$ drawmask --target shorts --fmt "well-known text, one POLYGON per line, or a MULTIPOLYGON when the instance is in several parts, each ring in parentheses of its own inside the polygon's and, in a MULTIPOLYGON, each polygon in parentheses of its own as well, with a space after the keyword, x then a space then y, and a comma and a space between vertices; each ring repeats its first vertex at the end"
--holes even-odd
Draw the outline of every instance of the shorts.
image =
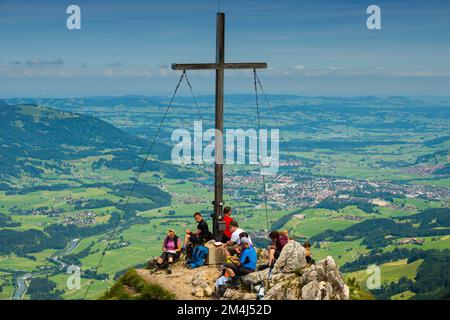
POLYGON ((223 267, 233 270, 236 276, 243 276, 251 273, 255 271, 256 270, 253 270, 247 269, 241 266, 237 266, 236 264, 232 263, 227 263, 223 265, 225 266, 223 267))
POLYGON ((174 263, 178 257, 178 254, 176 253, 163 252, 161 256, 160 257, 164 262, 168 262, 170 257, 172 257, 174 263))
POLYGON ((201 238, 198 236, 192 235, 189 237, 189 241, 194 244, 202 244, 201 238))

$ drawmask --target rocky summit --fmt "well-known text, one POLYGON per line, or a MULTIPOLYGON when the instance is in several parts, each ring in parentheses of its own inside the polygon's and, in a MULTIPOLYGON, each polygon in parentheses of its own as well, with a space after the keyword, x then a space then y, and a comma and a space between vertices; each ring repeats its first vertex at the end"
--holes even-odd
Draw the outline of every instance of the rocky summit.
MULTIPOLYGON (((259 298, 266 300, 348 300, 350 295, 349 290, 340 271, 332 257, 328 257, 311 265, 307 263, 305 250, 301 244, 292 239, 283 249, 271 272, 267 269, 255 272, 240 278, 241 285, 236 288, 227 288, 221 299, 230 300, 255 300, 259 298), (264 297, 257 295, 262 292, 260 288, 264 288, 265 293, 264 297)), ((221 275, 216 266, 205 266, 192 270, 186 269, 180 262, 174 266, 172 275, 166 275, 163 271, 152 273, 147 270, 138 270, 139 274, 147 281, 157 283, 174 293, 178 298, 203 299, 212 299, 214 291, 215 280, 221 275)))

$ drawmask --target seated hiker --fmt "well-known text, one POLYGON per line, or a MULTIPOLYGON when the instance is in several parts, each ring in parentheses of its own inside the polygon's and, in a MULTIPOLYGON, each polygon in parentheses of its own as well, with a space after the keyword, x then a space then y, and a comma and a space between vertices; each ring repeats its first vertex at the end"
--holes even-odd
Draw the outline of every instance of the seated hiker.
POLYGON ((287 239, 288 241, 292 239, 290 238, 289 237, 288 230, 281 230, 279 231, 280 235, 281 235, 287 239))
MULTIPOLYGON (((239 255, 241 250, 240 246, 241 242, 241 238, 238 236, 246 231, 242 230, 244 229, 239 228, 238 222, 234 220, 230 222, 229 229, 231 233, 231 235, 230 240, 225 243, 224 246, 224 253, 226 257, 232 256, 236 254, 239 255)), ((253 246, 252 242, 249 236, 246 238, 250 241, 250 245, 253 246)))
POLYGON ((161 267, 166 264, 168 264, 167 272, 171 273, 171 266, 178 258, 181 251, 181 243, 180 239, 176 235, 175 231, 173 229, 169 229, 167 235, 168 236, 164 239, 162 251, 163 250, 162 255, 157 259, 156 264, 157 267, 161 267))
POLYGON ((197 227, 197 230, 193 232, 188 229, 186 229, 186 235, 184 241, 184 247, 185 247, 189 244, 200 245, 209 240, 213 238, 209 230, 207 222, 202 217, 201 213, 197 212, 193 215, 195 220, 198 224, 197 227))
POLYGON ((311 246, 309 242, 307 240, 303 245, 304 249, 305 247, 306 255, 306 260, 308 264, 314 264, 315 262, 315 261, 311 256, 311 246))
MULTIPOLYGON (((239 234, 239 239, 244 238, 242 237, 249 238, 250 238, 249 234, 247 232, 243 232, 239 234)), ((253 244, 250 245, 253 246, 253 244)))
POLYGON ((225 271, 229 276, 233 278, 234 283, 236 283, 237 277, 241 276, 246 275, 255 271, 256 269, 257 258, 257 254, 255 248, 251 244, 251 242, 249 238, 244 237, 240 239, 241 253, 239 258, 235 257, 230 258, 233 263, 228 263, 224 264, 225 271))
POLYGON ((229 229, 230 222, 233 221, 233 218, 231 218, 231 212, 232 214, 231 207, 227 206, 225 206, 223 210, 223 219, 225 222, 225 230, 223 233, 222 239, 221 242, 224 243, 225 243, 230 240, 231 236, 231 233, 229 229))
POLYGON ((272 231, 269 235, 270 238, 272 242, 270 246, 269 247, 269 266, 272 267, 275 262, 278 258, 282 250, 289 240, 286 234, 287 233, 282 232, 272 231))
POLYGON ((218 278, 215 283, 215 287, 214 298, 216 299, 220 299, 224 294, 227 288, 226 285, 228 282, 232 280, 232 279, 228 272, 227 272, 225 268, 222 273, 221 277, 218 278))
POLYGON ((285 232, 279 231, 273 231, 269 233, 269 237, 271 241, 270 245, 267 247, 268 257, 269 257, 268 264, 260 266, 259 269, 262 270, 268 268, 268 267, 273 268, 273 267, 281 252, 284 247, 288 242, 289 240, 285 232))

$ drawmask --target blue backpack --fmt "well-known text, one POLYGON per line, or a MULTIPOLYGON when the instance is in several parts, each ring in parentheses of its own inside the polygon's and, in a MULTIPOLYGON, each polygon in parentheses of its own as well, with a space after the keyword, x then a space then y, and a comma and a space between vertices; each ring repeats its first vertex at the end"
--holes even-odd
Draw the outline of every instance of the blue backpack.
POLYGON ((207 248, 204 246, 198 246, 194 248, 191 259, 189 261, 189 266, 193 268, 196 268, 201 266, 205 264, 205 261, 208 254, 208 248, 207 248))

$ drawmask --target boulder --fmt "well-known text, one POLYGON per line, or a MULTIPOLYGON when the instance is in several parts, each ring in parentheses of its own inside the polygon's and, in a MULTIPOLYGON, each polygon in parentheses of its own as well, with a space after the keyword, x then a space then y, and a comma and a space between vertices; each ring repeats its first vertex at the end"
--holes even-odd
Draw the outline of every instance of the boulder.
POLYGON ((236 289, 234 289, 228 288, 224 293, 222 298, 228 300, 239 300, 243 298, 244 293, 236 289))
POLYGON ((269 288, 273 287, 276 284, 282 282, 290 282, 296 278, 296 274, 294 273, 289 273, 285 274, 279 273, 281 274, 273 274, 268 282, 269 288))
POLYGON ((249 286, 256 285, 268 280, 269 274, 269 269, 264 269, 266 270, 251 273, 247 275, 241 277, 241 280, 244 285, 249 286))
POLYGON ((286 277, 281 278, 277 281, 271 282, 271 288, 266 292, 265 299, 268 300, 299 300, 300 296, 300 289, 299 278, 293 274, 286 277))
POLYGON ((228 288, 225 292, 222 298, 222 299, 229 300, 256 300, 256 294, 254 293, 249 293, 240 291, 240 290, 228 288))
POLYGON ((273 268, 273 274, 282 273, 292 273, 303 268, 307 265, 306 258, 306 252, 303 246, 297 241, 291 240, 286 244, 281 252, 279 257, 276 262, 273 268))
POLYGON ((335 262, 332 257, 328 256, 327 258, 314 264, 303 273, 300 278, 300 286, 302 286, 302 297, 316 297, 320 293, 324 297, 340 300, 349 300, 349 289, 344 280, 335 262), (327 294, 323 294, 323 290, 327 290, 327 294), (322 285, 319 284, 323 282, 328 286, 322 285), (303 293, 305 289, 305 296, 303 293))
POLYGON ((326 282, 322 281, 320 282, 314 281, 307 283, 302 289, 301 292, 301 299, 304 300, 330 300, 333 295, 333 290, 330 284, 326 282))
POLYGON ((208 283, 205 275, 203 272, 199 272, 194 275, 191 281, 191 285, 194 287, 199 287, 204 289, 204 288, 208 287, 208 283))
MULTIPOLYGON (((288 248, 287 253, 291 252, 291 256, 286 258, 283 262, 278 265, 279 269, 278 273, 273 273, 269 280, 269 272, 267 269, 260 272, 253 273, 241 278, 243 284, 253 288, 257 285, 263 283, 266 290, 266 294, 264 298, 267 300, 297 300, 301 299, 308 300, 349 300, 349 289, 346 285, 342 276, 336 264, 333 259, 329 257, 311 266, 302 263, 302 254, 293 254, 291 250, 300 249, 295 242, 291 241, 288 248)), ((239 298, 239 293, 233 293, 233 299, 239 298)))
POLYGON ((278 283, 276 284, 266 292, 265 299, 268 300, 284 300, 285 291, 283 283, 278 283))
POLYGON ((197 287, 193 289, 192 293, 195 297, 202 298, 205 296, 205 293, 203 288, 197 287))
MULTIPOLYGON (((241 277, 241 280, 245 287, 253 289, 258 285, 263 284, 266 290, 265 300, 296 300, 300 299, 311 300, 349 300, 349 289, 346 285, 342 276, 333 258, 329 257, 310 266, 306 264, 305 250, 298 242, 290 241, 283 250, 274 266, 270 280, 268 269, 241 277)), ((233 291, 229 291, 225 297, 232 299, 242 299, 244 292, 233 291)))
POLYGON ((256 300, 257 296, 256 293, 245 293, 242 299, 243 300, 256 300))
POLYGON ((199 272, 194 275, 190 281, 190 283, 193 287, 192 291, 192 295, 199 298, 207 297, 211 297, 214 293, 214 289, 212 289, 211 285, 208 281, 208 274, 204 272, 199 272))
POLYGON ((208 286, 202 290, 204 290, 204 293, 206 297, 210 297, 214 294, 214 290, 209 286, 208 286))

